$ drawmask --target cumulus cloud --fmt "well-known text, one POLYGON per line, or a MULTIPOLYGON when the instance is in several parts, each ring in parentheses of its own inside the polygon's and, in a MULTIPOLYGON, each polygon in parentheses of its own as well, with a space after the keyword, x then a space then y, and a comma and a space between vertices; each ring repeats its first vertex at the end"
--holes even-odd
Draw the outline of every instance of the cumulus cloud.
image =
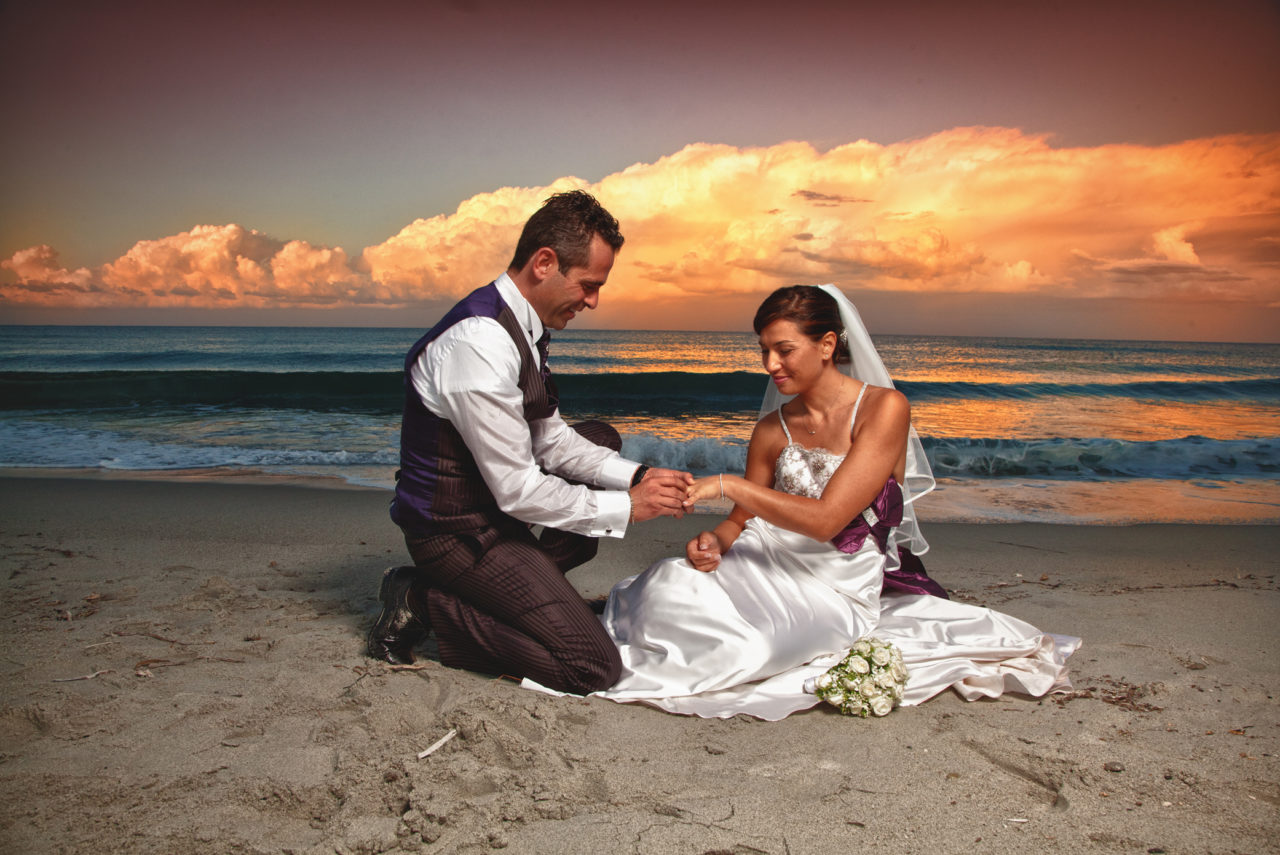
POLYGON ((39 245, 15 253, 12 257, 0 263, 0 267, 13 271, 33 294, 63 292, 71 294, 83 294, 92 289, 93 275, 88 269, 82 268, 75 271, 69 271, 60 266, 59 253, 48 245, 39 245))
POLYGON ((174 306, 210 308, 321 304, 351 301, 356 290, 345 286, 359 277, 350 268, 342 251, 311 247, 300 241, 283 242, 233 224, 222 226, 197 226, 190 231, 156 240, 139 241, 127 254, 97 269, 68 271, 59 266, 57 253, 45 245, 22 251, 0 264, 18 275, 18 284, 0 286, 0 299, 17 304, 76 307, 141 306, 174 306))
POLYGON ((454 214, 416 220, 387 241, 363 251, 363 263, 372 279, 383 287, 389 299, 405 300, 460 296, 491 280, 507 266, 524 222, 549 194, 586 187, 585 183, 569 177, 544 188, 504 188, 464 201, 454 214))
POLYGON ((504 269, 523 221, 551 193, 574 188, 589 189, 620 219, 627 241, 609 282, 610 303, 666 302, 692 296, 746 295, 797 282, 836 282, 849 289, 891 291, 1219 300, 1273 304, 1280 298, 1276 236, 1280 225, 1280 135, 1240 135, 1154 147, 1119 145, 1054 149, 1047 138, 1002 128, 959 128, 887 146, 861 140, 823 152, 802 141, 756 148, 695 143, 652 163, 639 163, 592 184, 569 176, 545 187, 505 187, 467 199, 455 212, 417 220, 386 241, 351 258, 342 249, 278 240, 238 225, 200 226, 176 236, 140 242, 124 256, 97 269, 65 269, 50 246, 32 247, 0 263, 17 281, 0 285, 0 304, 58 306, 393 306, 460 296, 504 269))
POLYGON ((757 291, 791 282, 838 281, 846 287, 886 291, 1024 293, 1085 297, 1197 297, 1244 300, 1277 295, 1275 266, 1252 259, 1269 235, 1280 231, 1280 136, 1225 137, 1154 148, 1128 145, 1054 150, 1045 139, 1008 129, 966 128, 885 147, 862 141, 820 153, 803 142, 746 150, 722 146, 690 146, 653 164, 642 164, 600 182, 595 188, 626 224, 631 241, 614 274, 685 292, 757 291), (1202 235, 1210 248, 1196 250, 1202 235))

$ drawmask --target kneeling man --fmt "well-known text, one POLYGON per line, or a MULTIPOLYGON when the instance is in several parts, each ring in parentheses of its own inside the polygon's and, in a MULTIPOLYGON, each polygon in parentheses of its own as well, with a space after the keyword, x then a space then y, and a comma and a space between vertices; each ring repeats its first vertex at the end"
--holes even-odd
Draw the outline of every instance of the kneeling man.
POLYGON ((619 678, 620 662, 614 643, 564 574, 595 556, 600 536, 622 537, 630 524, 664 515, 681 517, 690 474, 652 468, 621 458, 618 432, 601 421, 568 426, 559 414, 557 391, 545 361, 550 329, 563 329, 581 310, 594 309, 623 240, 616 221, 590 194, 578 191, 553 195, 525 224, 507 273, 464 298, 411 348, 405 360, 405 401, 401 438, 401 465, 390 516, 402 528, 414 565, 387 570, 380 591, 383 608, 367 639, 370 656, 392 663, 412 663, 412 648, 433 630, 444 665, 532 680, 561 691, 583 694, 610 687, 619 678), (529 526, 544 526, 539 538, 529 526))

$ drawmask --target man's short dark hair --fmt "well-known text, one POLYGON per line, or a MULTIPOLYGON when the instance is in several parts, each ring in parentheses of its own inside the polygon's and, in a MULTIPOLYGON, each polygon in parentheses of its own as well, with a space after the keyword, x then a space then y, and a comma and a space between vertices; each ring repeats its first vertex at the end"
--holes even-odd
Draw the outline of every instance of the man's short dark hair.
POLYGON ((516 270, 523 269, 538 248, 547 247, 556 252, 560 273, 567 273, 571 267, 586 267, 592 236, 599 235, 616 253, 624 243, 618 222, 593 196, 583 191, 576 190, 557 194, 548 198, 542 207, 531 216, 522 230, 510 267, 516 270))

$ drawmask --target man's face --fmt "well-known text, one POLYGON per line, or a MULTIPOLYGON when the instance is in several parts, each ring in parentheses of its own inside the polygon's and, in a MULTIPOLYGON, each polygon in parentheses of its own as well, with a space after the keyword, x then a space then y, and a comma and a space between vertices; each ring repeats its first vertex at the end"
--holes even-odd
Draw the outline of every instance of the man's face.
POLYGON ((594 309, 598 305, 600 288, 605 284, 615 258, 615 251, 596 234, 589 244, 586 266, 572 267, 565 273, 561 273, 555 265, 545 279, 537 285, 529 300, 545 327, 558 330, 564 329, 575 316, 586 308, 594 309))

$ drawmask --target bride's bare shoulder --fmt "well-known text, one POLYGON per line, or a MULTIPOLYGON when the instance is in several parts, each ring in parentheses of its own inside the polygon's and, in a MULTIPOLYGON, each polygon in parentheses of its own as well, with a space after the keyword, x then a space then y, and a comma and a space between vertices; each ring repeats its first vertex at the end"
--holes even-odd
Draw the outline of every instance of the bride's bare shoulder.
POLYGON ((760 418, 753 429, 753 436, 763 432, 776 431, 780 434, 782 433, 781 423, 778 410, 773 410, 760 418))
POLYGON ((865 398, 858 414, 857 422, 862 423, 873 420, 881 421, 910 423, 910 405, 906 397, 899 391, 892 388, 876 386, 868 386, 865 398))
POLYGON ((778 411, 776 410, 765 415, 758 421, 753 429, 750 442, 752 446, 759 446, 765 448, 776 448, 780 450, 782 446, 786 444, 786 438, 779 417, 778 411))

